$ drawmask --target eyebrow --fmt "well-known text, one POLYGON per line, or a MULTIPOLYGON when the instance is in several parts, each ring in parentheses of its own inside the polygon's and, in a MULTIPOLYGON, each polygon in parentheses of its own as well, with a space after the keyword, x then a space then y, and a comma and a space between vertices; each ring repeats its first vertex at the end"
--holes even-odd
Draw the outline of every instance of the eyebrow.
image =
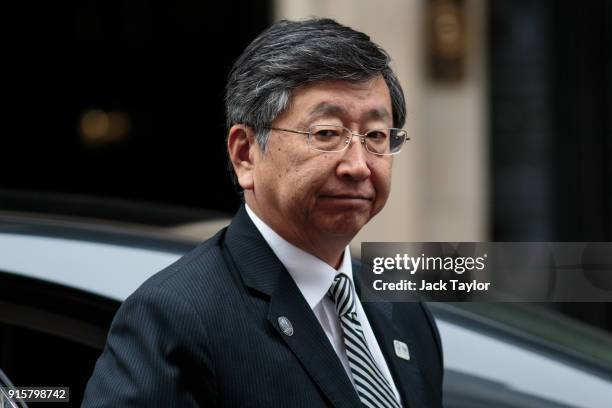
MULTIPOLYGON (((344 107, 334 104, 326 102, 322 102, 316 106, 308 115, 308 120, 311 120, 315 118, 327 116, 348 117, 349 113, 344 107)), ((383 120, 388 119, 391 117, 388 111, 383 107, 376 107, 366 112, 362 119, 371 120, 383 120)))

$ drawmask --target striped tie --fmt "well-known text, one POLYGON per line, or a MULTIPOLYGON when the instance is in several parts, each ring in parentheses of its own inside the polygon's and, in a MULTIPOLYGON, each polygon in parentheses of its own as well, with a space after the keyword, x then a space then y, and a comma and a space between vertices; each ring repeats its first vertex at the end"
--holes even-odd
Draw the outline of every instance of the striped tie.
POLYGON ((399 408, 400 406, 389 383, 377 366, 368 346, 360 323, 357 319, 355 301, 350 279, 344 274, 337 274, 328 294, 334 299, 337 312, 339 316, 344 335, 344 341, 351 371, 357 393, 363 405, 369 407, 388 407, 399 408))

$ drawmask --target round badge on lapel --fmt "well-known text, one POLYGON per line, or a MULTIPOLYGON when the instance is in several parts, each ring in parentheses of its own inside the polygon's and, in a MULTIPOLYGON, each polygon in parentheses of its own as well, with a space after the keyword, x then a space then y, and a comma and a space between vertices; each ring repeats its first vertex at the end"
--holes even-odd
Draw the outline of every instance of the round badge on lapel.
POLYGON ((289 319, 284 316, 280 316, 278 319, 279 326, 284 334, 288 336, 292 336, 294 333, 293 327, 289 319))

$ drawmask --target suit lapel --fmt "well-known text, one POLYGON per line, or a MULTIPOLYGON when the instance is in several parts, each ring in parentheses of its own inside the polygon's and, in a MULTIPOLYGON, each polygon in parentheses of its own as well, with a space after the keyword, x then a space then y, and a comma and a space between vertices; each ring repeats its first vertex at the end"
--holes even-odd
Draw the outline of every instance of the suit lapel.
POLYGON ((357 395, 339 359, 315 316, 294 281, 263 238, 246 213, 245 208, 241 207, 228 229, 225 242, 233 258, 246 285, 268 296, 270 304, 268 314, 268 320, 302 365, 319 388, 336 407, 352 407, 361 405, 357 395), (279 324, 279 318, 284 318, 291 322, 293 333, 289 335, 284 333, 279 324))
POLYGON ((360 404, 356 393, 339 359, 322 329, 318 321, 289 274, 285 273, 281 276, 280 289, 271 299, 268 319, 302 364, 319 387, 336 407, 354 407, 360 404), (290 337, 280 329, 278 320, 282 315, 292 322, 294 331, 290 337))
POLYGON ((418 356, 415 355, 414 342, 409 334, 398 330, 389 316, 392 312, 392 304, 388 303, 380 303, 364 302, 362 305, 377 339, 394 380, 405 406, 416 407, 421 405, 423 390, 422 377, 416 360, 418 356), (405 360, 397 355, 395 349, 395 340, 406 344, 410 353, 410 360, 405 360))
MULTIPOLYGON (((386 302, 362 302, 362 306, 378 342, 388 367, 394 379, 395 384, 400 394, 405 407, 415 407, 422 406, 424 392, 421 373, 417 363, 418 356, 415 354, 414 339, 411 333, 405 330, 400 330, 393 320, 394 308, 392 303, 386 302), (398 356, 395 350, 395 341, 406 343, 410 354, 410 360, 406 360, 398 356)), ((353 273, 356 290, 360 297, 361 285, 359 265, 355 264, 353 269, 353 273)))

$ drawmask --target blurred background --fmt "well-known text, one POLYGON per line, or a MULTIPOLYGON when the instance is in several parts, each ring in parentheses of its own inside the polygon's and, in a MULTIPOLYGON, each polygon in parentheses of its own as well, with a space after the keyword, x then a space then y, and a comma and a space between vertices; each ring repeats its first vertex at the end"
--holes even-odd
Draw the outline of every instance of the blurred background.
MULTIPOLYGON (((6 31, 3 47, 3 107, 0 143, 0 211, 31 211, 105 218, 126 217, 129 221, 163 225, 171 219, 194 220, 204 213, 226 220, 241 204, 227 173, 225 146, 224 85, 229 68, 245 46, 272 22, 282 18, 330 17, 365 32, 390 53, 407 98, 409 146, 395 159, 392 194, 385 210, 356 237, 353 248, 358 255, 361 241, 612 241, 612 0, 569 1, 537 0, 273 0, 206 2, 199 1, 149 2, 142 0, 69 0, 60 2, 18 3, 3 6, 6 31), (116 203, 155 203, 168 211, 129 210, 116 203)), ((612 306, 604 303, 550 304, 571 317, 612 332, 612 306)), ((182 232, 198 236, 197 228, 182 232)))

